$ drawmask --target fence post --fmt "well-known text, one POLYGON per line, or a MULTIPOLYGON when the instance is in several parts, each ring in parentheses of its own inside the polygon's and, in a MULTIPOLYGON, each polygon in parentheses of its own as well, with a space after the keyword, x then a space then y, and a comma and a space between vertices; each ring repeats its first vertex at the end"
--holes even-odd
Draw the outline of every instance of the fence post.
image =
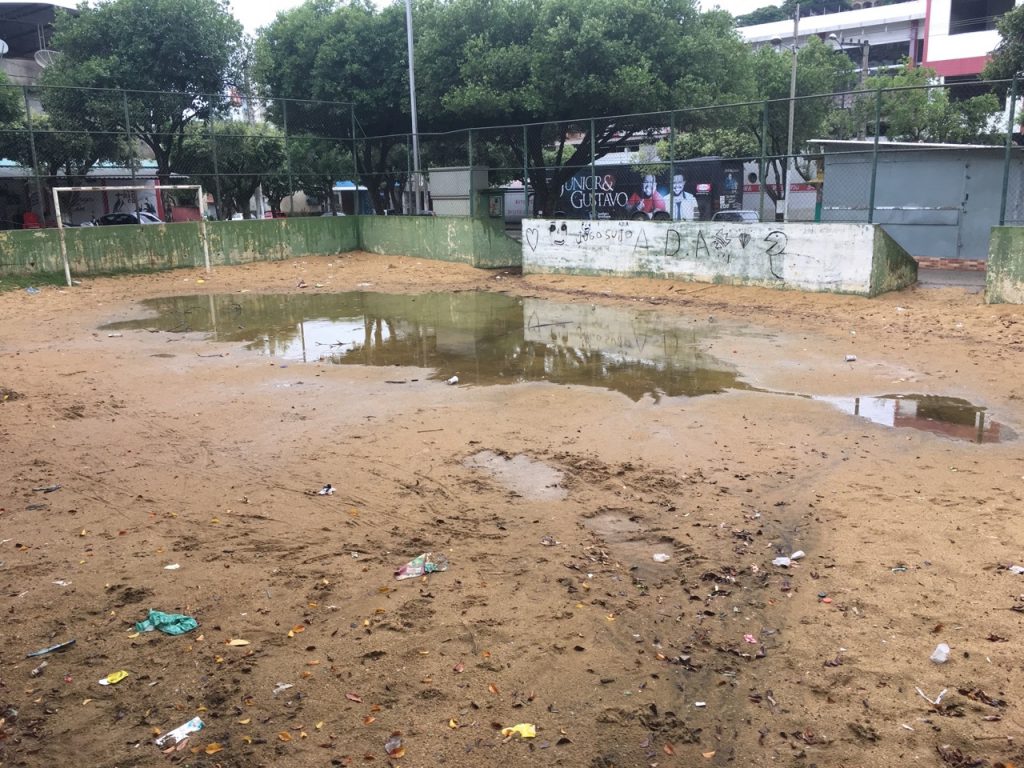
POLYGON ((1004 162, 999 221, 999 226, 1004 226, 1006 218, 1008 185, 1014 129, 1018 80, 1016 73, 1012 79, 1009 100, 1009 113, 1005 143, 1004 162))
POLYGON ((874 139, 868 207, 868 219, 867 223, 873 224, 876 190, 879 140, 882 97, 882 89, 880 85, 877 91, 875 109, 875 120, 874 139))
POLYGON ((26 123, 29 134, 30 148, 37 195, 39 199, 40 213, 44 227, 45 225, 45 209, 46 201, 43 195, 42 185, 39 174, 39 167, 36 149, 29 96, 28 91, 28 86, 23 86, 23 95, 26 112, 26 123))
MULTIPOLYGON (((354 186, 354 207, 353 212, 355 216, 361 214, 361 202, 359 192, 359 176, 358 151, 356 139, 356 124, 354 110, 354 105, 350 103, 350 116, 352 143, 354 186)), ((418 214, 418 205, 415 205, 416 211, 418 214)), ((414 188, 414 196, 418 193, 414 188)))
POLYGON ((412 198, 415 192, 412 169, 412 159, 411 134, 407 134, 406 139, 407 173, 406 182, 409 192, 408 201, 403 195, 403 214, 407 215, 413 209, 412 198))
POLYGON ((597 220, 596 208, 596 141, 595 130, 596 126, 595 121, 592 117, 590 120, 590 144, 591 166, 591 184, 595 186, 591 191, 591 207, 590 217, 592 221, 597 220))
POLYGON ((473 152, 473 129, 468 129, 468 164, 469 186, 469 214, 472 218, 475 212, 475 194, 473 174, 473 163, 474 159, 473 152))
POLYGON ((528 128, 524 123, 523 128, 523 177, 524 199, 524 216, 529 219, 531 212, 529 209, 529 185, 528 181, 529 169, 528 144, 528 128))
POLYGON ((768 126, 768 102, 766 99, 762 104, 762 119, 761 142, 759 164, 759 201, 758 216, 759 222, 762 218, 764 213, 764 200, 767 182, 766 175, 767 168, 766 157, 766 145, 768 126))
POLYGON ((294 216, 294 200, 295 190, 293 180, 290 157, 288 134, 287 99, 282 99, 282 108, 285 158, 286 171, 288 180, 289 198, 289 214, 294 216))
POLYGON ((214 169, 214 177, 216 192, 216 197, 217 215, 218 219, 223 219, 225 211, 225 202, 222 191, 219 171, 215 132, 215 119, 211 113, 209 120, 211 153, 214 169))
POLYGON ((130 155, 130 170, 133 186, 136 182, 136 162, 135 149, 132 137, 129 108, 126 89, 121 90, 124 115, 124 120, 127 139, 130 155))

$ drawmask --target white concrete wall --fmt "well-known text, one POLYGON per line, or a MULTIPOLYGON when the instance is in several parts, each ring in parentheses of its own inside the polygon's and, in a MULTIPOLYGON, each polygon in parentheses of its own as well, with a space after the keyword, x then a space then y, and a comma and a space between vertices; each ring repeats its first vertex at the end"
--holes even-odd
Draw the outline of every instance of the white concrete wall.
POLYGON ((632 276, 650 276, 708 282, 761 285, 808 290, 869 294, 875 231, 870 224, 749 224, 706 222, 676 222, 548 220, 529 219, 523 221, 523 273, 554 272, 632 276))

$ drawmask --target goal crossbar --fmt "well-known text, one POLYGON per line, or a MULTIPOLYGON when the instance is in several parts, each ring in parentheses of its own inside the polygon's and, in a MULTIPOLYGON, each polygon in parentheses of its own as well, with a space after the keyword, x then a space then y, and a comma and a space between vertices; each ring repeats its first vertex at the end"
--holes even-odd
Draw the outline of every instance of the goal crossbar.
POLYGON ((211 272, 209 248, 206 225, 206 219, 202 212, 204 198, 202 185, 169 185, 156 187, 148 185, 106 186, 76 186, 56 187, 52 188, 54 207, 59 235, 61 253, 67 286, 73 286, 67 249, 65 229, 61 212, 59 194, 63 192, 106 192, 149 191, 157 194, 165 190, 195 190, 197 197, 197 202, 200 213, 199 221, 201 238, 203 247, 205 269, 207 273, 211 272))

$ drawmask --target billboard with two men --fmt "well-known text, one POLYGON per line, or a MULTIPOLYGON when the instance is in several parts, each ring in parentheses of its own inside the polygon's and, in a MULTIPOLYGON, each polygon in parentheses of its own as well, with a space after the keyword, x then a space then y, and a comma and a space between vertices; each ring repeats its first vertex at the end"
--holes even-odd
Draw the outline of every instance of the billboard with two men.
POLYGON ((715 157, 640 166, 624 165, 598 165, 581 170, 562 185, 554 216, 561 218, 635 219, 689 221, 709 220, 717 210, 743 209, 743 162, 715 157))

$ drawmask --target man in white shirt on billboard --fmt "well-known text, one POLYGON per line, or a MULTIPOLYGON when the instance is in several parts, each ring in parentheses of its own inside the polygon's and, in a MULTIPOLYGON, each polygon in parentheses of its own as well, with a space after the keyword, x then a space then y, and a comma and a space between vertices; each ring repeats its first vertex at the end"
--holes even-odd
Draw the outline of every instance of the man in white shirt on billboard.
POLYGON ((672 177, 672 189, 669 204, 669 210, 673 220, 694 220, 696 216, 697 201, 693 195, 685 191, 685 176, 681 170, 676 170, 672 177))

